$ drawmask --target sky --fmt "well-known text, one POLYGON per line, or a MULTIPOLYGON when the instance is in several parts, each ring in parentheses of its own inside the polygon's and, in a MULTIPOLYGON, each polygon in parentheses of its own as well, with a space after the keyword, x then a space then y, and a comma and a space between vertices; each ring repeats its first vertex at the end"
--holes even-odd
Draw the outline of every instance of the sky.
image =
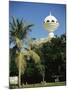
POLYGON ((12 16, 13 16, 20 19, 23 17, 24 21, 28 23, 29 24, 33 24, 35 25, 31 28, 32 30, 33 31, 29 33, 29 35, 30 37, 39 39, 40 38, 44 38, 48 36, 48 32, 47 31, 44 27, 43 24, 43 22, 45 18, 46 17, 50 14, 51 11, 51 14, 57 18, 59 23, 60 24, 58 28, 54 33, 54 34, 59 36, 64 33, 65 33, 66 29, 65 31, 66 25, 66 19, 65 21, 66 17, 66 5, 64 4, 54 4, 40 3, 25 2, 11 1, 9 3, 9 23, 10 21, 12 16))

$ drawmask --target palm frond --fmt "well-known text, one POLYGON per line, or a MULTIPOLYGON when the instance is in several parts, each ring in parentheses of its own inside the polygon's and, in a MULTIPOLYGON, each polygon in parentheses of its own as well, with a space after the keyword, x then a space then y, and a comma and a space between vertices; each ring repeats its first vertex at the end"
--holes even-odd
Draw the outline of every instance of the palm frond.
POLYGON ((12 21, 14 26, 18 26, 17 25, 15 17, 12 16, 12 21))
POLYGON ((32 50, 29 50, 29 53, 32 59, 34 60, 35 64, 40 63, 40 57, 37 53, 32 50))
POLYGON ((23 33, 22 37, 25 38, 29 31, 30 33, 31 29, 30 28, 34 25, 32 24, 25 26, 23 30, 22 28, 23 33))

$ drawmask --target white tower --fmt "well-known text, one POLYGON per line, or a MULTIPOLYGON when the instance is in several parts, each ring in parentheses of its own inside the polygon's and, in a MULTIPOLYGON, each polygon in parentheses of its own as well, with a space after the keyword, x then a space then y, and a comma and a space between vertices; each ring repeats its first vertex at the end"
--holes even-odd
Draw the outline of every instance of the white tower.
POLYGON ((47 31, 48 31, 49 35, 49 36, 47 37, 52 38, 54 37, 54 33, 53 32, 58 28, 59 24, 58 20, 53 16, 52 16, 50 12, 50 15, 45 18, 44 21, 44 26, 47 31))

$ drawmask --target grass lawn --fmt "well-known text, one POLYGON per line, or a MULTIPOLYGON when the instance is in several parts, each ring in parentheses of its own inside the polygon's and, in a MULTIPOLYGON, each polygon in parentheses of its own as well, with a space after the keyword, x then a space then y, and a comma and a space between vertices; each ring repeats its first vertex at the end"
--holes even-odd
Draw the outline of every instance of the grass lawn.
POLYGON ((65 84, 65 82, 58 82, 48 83, 44 82, 44 83, 32 84, 23 85, 23 88, 27 88, 36 87, 41 87, 54 86, 64 86, 65 84))
MULTIPOLYGON (((49 83, 43 82, 42 83, 32 84, 23 84, 21 88, 32 88, 37 87, 41 87, 54 86, 63 86, 67 84, 64 82, 55 82, 51 83, 53 82, 49 83)), ((11 86, 10 84, 10 88, 18 88, 18 86, 13 85, 11 86)))

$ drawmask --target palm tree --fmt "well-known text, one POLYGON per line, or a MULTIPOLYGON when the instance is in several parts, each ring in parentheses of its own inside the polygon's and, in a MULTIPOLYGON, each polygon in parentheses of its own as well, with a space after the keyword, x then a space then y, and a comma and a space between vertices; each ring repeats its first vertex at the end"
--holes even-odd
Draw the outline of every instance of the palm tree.
POLYGON ((14 19, 16 18, 12 17, 12 21, 10 23, 10 34, 9 32, 10 36, 10 44, 13 43, 14 44, 20 49, 22 45, 21 42, 22 42, 24 38, 26 38, 27 35, 30 30, 31 32, 31 26, 32 28, 33 24, 28 24, 30 25, 25 24, 23 19, 19 20, 20 19, 14 19))
POLYGON ((19 82, 18 83, 20 88, 21 86, 21 72, 22 74, 21 69, 23 72, 24 74, 24 70, 26 66, 26 63, 23 55, 22 54, 21 50, 23 45, 23 42, 22 42, 24 38, 26 38, 27 35, 30 30, 31 32, 31 26, 32 28, 33 24, 26 25, 23 20, 24 19, 18 20, 20 19, 14 19, 16 18, 12 17, 12 21, 10 23, 10 34, 9 32, 10 36, 10 45, 12 42, 13 45, 17 47, 16 58, 16 62, 18 63, 16 63, 18 68, 19 74, 19 82), (22 59, 23 56, 23 61, 22 59), (22 66, 22 64, 23 64, 23 65, 22 66))

